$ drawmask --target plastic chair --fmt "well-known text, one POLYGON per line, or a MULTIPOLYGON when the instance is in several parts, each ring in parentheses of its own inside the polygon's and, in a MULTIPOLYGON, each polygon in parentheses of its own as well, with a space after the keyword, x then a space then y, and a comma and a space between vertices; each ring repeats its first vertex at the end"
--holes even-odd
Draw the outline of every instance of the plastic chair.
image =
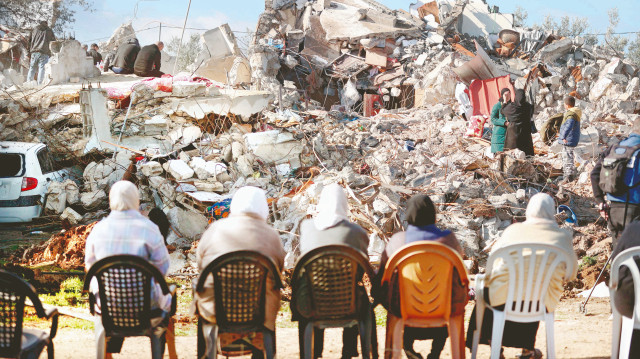
POLYGON ((620 253, 614 258, 611 266, 609 287, 610 289, 610 299, 613 315, 612 346, 612 359, 623 358, 628 358, 633 330, 640 329, 640 314, 637 310, 640 306, 640 271, 633 257, 640 257, 640 248, 630 248, 620 253), (634 307, 633 318, 629 318, 623 317, 615 305, 614 296, 618 288, 619 278, 619 272, 622 266, 627 267, 631 273, 634 283, 635 303, 634 307))
MULTIPOLYGON (((273 261, 259 252, 243 250, 223 254, 217 257, 203 270, 198 279, 195 291, 204 294, 206 281, 212 276, 214 287, 215 324, 208 322, 198 314, 198 358, 216 358, 218 351, 218 333, 246 334, 261 333, 263 337, 263 351, 267 359, 275 358, 275 339, 270 331, 264 329, 267 278, 271 277, 274 282, 274 290, 283 288, 281 275, 273 261)), ((245 355, 250 348, 242 346, 235 352, 225 352, 227 356, 245 355)))
POLYGON ((382 285, 387 284, 389 288, 397 288, 391 281, 398 280, 397 284, 400 309, 400 318, 389 311, 387 315, 385 358, 402 358, 402 343, 405 326, 426 328, 448 326, 449 330, 453 358, 465 358, 464 339, 464 313, 451 316, 451 303, 453 291, 452 284, 454 269, 457 270, 462 286, 468 288, 469 282, 466 269, 459 254, 446 245, 436 242, 418 242, 404 246, 390 258, 386 265, 382 279, 382 285), (398 273, 395 280, 394 273, 398 273))
POLYGON ((485 308, 491 309, 494 317, 491 344, 491 358, 496 359, 500 358, 500 353, 505 322, 506 320, 523 323, 545 321, 547 346, 547 358, 555 358, 554 327, 554 312, 547 312, 545 301, 551 279, 557 267, 564 263, 565 267, 564 279, 568 280, 575 265, 569 253, 555 246, 535 243, 525 243, 505 246, 494 251, 488 258, 486 269, 486 273, 491 273, 498 259, 502 260, 508 274, 508 293, 503 312, 487 305, 484 300, 484 287, 485 275, 480 274, 476 276, 476 330, 473 338, 472 359, 476 359, 485 308), (535 264, 539 260, 541 270, 535 271, 535 264), (525 262, 528 262, 528 268, 525 274, 525 262))
MULTIPOLYGON (((311 306, 311 313, 299 314, 307 323, 304 329, 304 336, 299 337, 301 350, 300 357, 310 359, 314 357, 314 328, 342 328, 359 326, 362 358, 372 358, 372 342, 377 343, 371 334, 375 324, 369 299, 358 298, 357 292, 358 282, 365 273, 373 279, 373 270, 366 256, 354 248, 344 245, 328 245, 311 250, 298 260, 291 278, 292 292, 291 310, 299 313, 299 302, 302 296, 306 296, 311 306), (303 283, 307 284, 306 293, 303 293, 303 283), (369 305, 364 305, 365 300, 369 305)), ((373 350, 377 349, 375 344, 373 350)))
POLYGON ((158 269, 142 257, 131 255, 117 255, 104 258, 93 264, 85 276, 84 291, 89 293, 89 306, 91 314, 96 315, 96 295, 89 290, 91 281, 95 278, 98 284, 100 304, 99 312, 104 330, 97 343, 97 357, 103 359, 106 355, 106 338, 123 338, 135 336, 148 336, 151 341, 152 357, 156 359, 162 358, 164 353, 165 341, 168 345, 170 358, 176 358, 173 327, 170 323, 170 319, 176 312, 176 286, 168 286, 164 277, 158 269), (151 298, 154 283, 159 284, 163 294, 172 294, 171 310, 168 312, 152 307, 151 298), (165 340, 167 328, 169 332, 169 341, 165 340))
POLYGON ((52 339, 56 336, 58 321, 58 311, 55 307, 45 311, 34 287, 13 273, 0 270, 0 358, 15 358, 38 357, 46 345, 49 359, 54 359, 54 347, 52 339), (39 317, 51 320, 51 326, 50 333, 40 330, 23 328, 24 307, 26 298, 30 299, 39 317))

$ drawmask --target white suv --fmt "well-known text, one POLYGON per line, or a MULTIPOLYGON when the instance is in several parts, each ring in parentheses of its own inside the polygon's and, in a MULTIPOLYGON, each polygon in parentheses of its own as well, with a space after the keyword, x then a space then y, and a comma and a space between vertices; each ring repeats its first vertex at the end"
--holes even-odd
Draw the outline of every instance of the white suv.
POLYGON ((45 144, 35 143, 13 142, 0 142, 0 223, 23 222, 28 222, 41 215, 43 205, 49 184, 53 181, 62 181, 68 177, 67 171, 58 169, 51 157, 48 149, 45 144))

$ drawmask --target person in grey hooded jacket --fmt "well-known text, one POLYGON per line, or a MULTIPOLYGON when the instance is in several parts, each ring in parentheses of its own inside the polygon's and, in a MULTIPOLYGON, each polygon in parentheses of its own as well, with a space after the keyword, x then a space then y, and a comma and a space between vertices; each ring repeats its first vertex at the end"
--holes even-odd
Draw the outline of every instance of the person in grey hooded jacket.
POLYGON ((36 70, 37 68, 37 76, 38 84, 43 84, 45 73, 45 66, 48 62, 51 53, 49 47, 50 42, 56 40, 55 36, 52 30, 48 25, 46 21, 41 21, 32 31, 30 38, 30 53, 31 55, 29 71, 27 77, 27 81, 35 80, 36 70))

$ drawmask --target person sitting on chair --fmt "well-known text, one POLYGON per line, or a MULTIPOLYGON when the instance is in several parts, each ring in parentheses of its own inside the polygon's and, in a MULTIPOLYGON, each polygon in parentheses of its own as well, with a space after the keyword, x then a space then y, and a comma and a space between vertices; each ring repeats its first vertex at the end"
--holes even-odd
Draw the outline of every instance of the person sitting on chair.
MULTIPOLYGON (((407 201, 406 218, 408 225, 406 231, 397 233, 392 236, 381 256, 380 269, 374 284, 376 291, 374 297, 388 310, 393 310, 397 303, 389 303, 389 297, 388 288, 380 288, 380 283, 387 261, 399 250, 405 245, 420 241, 435 241, 446 245, 463 256, 463 250, 454 233, 448 230, 441 230, 436 225, 436 207, 427 195, 420 194, 414 196, 407 201)), ((431 352, 426 359, 438 359, 448 336, 447 327, 435 328, 418 328, 406 327, 404 331, 403 346, 405 353, 409 359, 419 359, 423 357, 412 348, 415 340, 433 339, 431 352)), ((453 278, 452 313, 464 312, 467 295, 466 289, 459 285, 460 281, 458 273, 454 272, 453 278)))
MULTIPOLYGON (((85 267, 87 271, 97 261, 109 256, 126 254, 139 256, 147 260, 157 268, 163 275, 167 274, 170 264, 170 258, 161 233, 157 226, 139 212, 140 200, 138 189, 131 181, 118 181, 112 186, 109 194, 110 214, 95 226, 87 238, 85 248, 85 267)), ((154 307, 167 311, 171 310, 171 294, 163 295, 160 285, 156 283, 151 298, 154 307)), ((119 353, 123 342, 123 338, 111 338, 107 344, 107 353, 119 353)), ((103 330, 101 321, 96 321, 95 326, 96 335, 98 338, 103 330)), ((92 293, 98 293, 98 284, 95 277, 90 285, 92 293)), ((95 296, 99 301, 99 295, 95 296)))
MULTIPOLYGON (((555 203, 552 197, 547 194, 540 193, 533 196, 530 200, 526 210, 526 222, 513 224, 507 228, 492 248, 493 251, 508 245, 526 243, 548 244, 558 247, 573 256, 569 261, 577 262, 577 257, 573 251, 572 236, 570 232, 559 227, 555 219, 555 203)), ((506 321, 502 342, 502 346, 518 348, 522 348, 521 358, 542 358, 540 350, 534 348, 539 322, 523 323, 506 321)), ((509 274, 506 265, 495 265, 491 273, 486 274, 484 297, 487 304, 498 309, 503 309, 507 298, 509 274)), ((553 311, 557 305, 563 292, 563 280, 566 268, 562 265, 557 267, 551 278, 545 300, 546 307, 549 312, 553 311)), ((488 307, 485 311, 480 336, 480 344, 488 344, 492 333, 493 321, 493 312, 488 307)), ((476 316, 474 307, 468 329, 466 346, 472 348, 473 336, 476 326, 476 316)), ((577 270, 575 265, 570 278, 575 278, 577 270)), ((541 270, 537 262, 534 270, 541 270)))
MULTIPOLYGON (((342 187, 337 184, 330 184, 322 190, 317 207, 317 214, 316 218, 304 220, 301 225, 300 246, 301 256, 314 249, 325 246, 337 244, 350 246, 358 250, 366 257, 368 252, 369 239, 366 231, 358 225, 349 221, 348 216, 349 209, 346 195, 342 187)), ((358 356, 357 345, 358 327, 350 327, 343 330, 343 341, 342 358, 349 358, 358 356)), ((314 357, 322 357, 324 330, 316 327, 314 335, 314 357)), ((300 335, 303 336, 305 325, 304 319, 298 317, 297 308, 293 308, 295 315, 294 320, 301 319, 299 327, 300 335)), ((365 288, 360 288, 362 298, 367 298, 365 288)), ((297 298, 297 302, 301 303, 305 299, 297 298)))
MULTIPOLYGON (((277 231, 266 223, 269 215, 269 208, 264 190, 256 187, 247 186, 241 188, 234 194, 230 206, 230 215, 226 218, 214 222, 204 233, 199 243, 196 254, 196 259, 199 270, 202 271, 219 255, 242 250, 251 250, 259 252, 272 259, 280 273, 283 269, 285 253, 277 231)), ((268 276, 266 286, 265 320, 264 327, 275 334, 275 322, 280 306, 281 293, 280 289, 274 288, 274 279, 268 276)), ((198 309, 199 314, 207 321, 216 324, 214 305, 214 285, 211 278, 205 285, 205 294, 197 294, 194 302, 198 309)), ((254 350, 252 358, 259 358, 263 355, 261 351, 254 350)))

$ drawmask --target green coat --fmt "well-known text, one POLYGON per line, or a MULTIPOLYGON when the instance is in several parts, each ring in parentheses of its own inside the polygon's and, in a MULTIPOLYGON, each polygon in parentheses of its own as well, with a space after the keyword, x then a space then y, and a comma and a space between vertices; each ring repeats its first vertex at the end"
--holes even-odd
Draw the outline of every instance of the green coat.
POLYGON ((491 122, 493 126, 491 141, 491 152, 494 153, 504 150, 504 146, 506 133, 506 127, 505 125, 506 119, 500 111, 502 107, 502 103, 498 101, 494 106, 491 112, 491 122))

